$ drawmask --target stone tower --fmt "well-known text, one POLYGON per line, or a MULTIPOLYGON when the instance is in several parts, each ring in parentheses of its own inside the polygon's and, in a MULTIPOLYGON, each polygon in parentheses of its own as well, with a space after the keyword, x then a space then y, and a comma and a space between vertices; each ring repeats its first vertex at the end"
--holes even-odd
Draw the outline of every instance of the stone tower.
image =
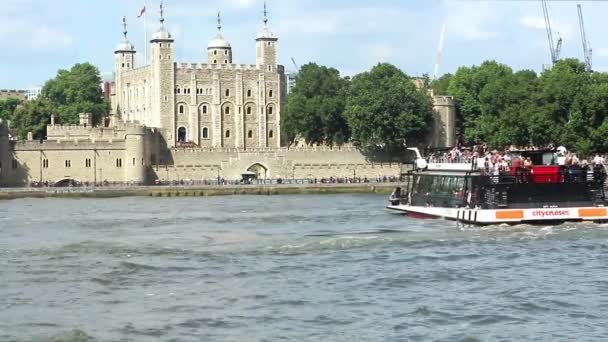
POLYGON ((456 143, 455 135, 456 119, 456 107, 454 97, 450 96, 433 96, 433 121, 429 144, 432 147, 453 147, 456 143))
POLYGON ((264 4, 264 24, 262 28, 259 32, 256 38, 256 64, 258 67, 262 67, 269 71, 275 71, 277 64, 277 44, 278 38, 272 33, 268 27, 268 19, 267 15, 266 4, 264 4))
POLYGON ((221 30, 222 30, 220 13, 218 11, 218 15, 217 19, 218 25, 217 27, 218 31, 214 38, 209 42, 207 51, 208 59, 208 63, 213 65, 218 64, 232 64, 232 51, 230 43, 224 39, 221 30))
POLYGON ((175 85, 175 70, 173 60, 174 57, 173 48, 174 41, 171 35, 164 27, 164 14, 163 4, 161 0, 160 9, 160 27, 158 31, 154 33, 151 42, 151 55, 152 59, 151 70, 152 78, 151 91, 152 98, 151 119, 151 127, 158 127, 163 130, 169 147, 174 146, 176 140, 174 91, 175 85))
POLYGON ((0 118, 0 186, 6 186, 9 181, 9 173, 11 169, 12 157, 11 157, 9 141, 9 129, 7 123, 0 118))
MULTIPOLYGON (((133 46, 129 41, 127 35, 127 27, 126 18, 123 17, 123 32, 124 38, 117 46, 115 53, 115 88, 116 86, 115 93, 120 100, 116 102, 123 104, 123 107, 128 108, 128 100, 129 102, 128 90, 126 86, 122 84, 122 80, 124 72, 135 69, 135 57, 136 51, 133 46)), ((122 108, 113 108, 114 112, 123 120, 130 120, 130 113, 124 112, 122 108)))
POLYGON ((132 182, 136 184, 144 184, 146 180, 146 169, 148 162, 146 159, 145 140, 146 131, 144 126, 133 124, 129 124, 126 128, 125 143, 125 182, 132 182))

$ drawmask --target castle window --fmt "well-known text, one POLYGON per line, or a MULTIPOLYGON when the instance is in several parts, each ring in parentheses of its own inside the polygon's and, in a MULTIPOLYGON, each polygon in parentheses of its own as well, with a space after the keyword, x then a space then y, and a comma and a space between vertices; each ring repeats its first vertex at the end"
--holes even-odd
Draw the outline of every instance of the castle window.
POLYGON ((14 160, 13 158, 12 163, 12 169, 16 169, 18 168, 18 164, 17 160, 14 160))
POLYGON ((217 50, 214 50, 214 53, 212 54, 217 55, 217 50))
POLYGON ((246 112, 246 114, 251 114, 252 112, 251 107, 247 107, 246 112))
POLYGON ((271 46, 271 42, 268 42, 267 45, 270 46, 271 46))
POLYGON ((228 50, 223 51, 225 52, 225 55, 228 55, 228 50))
POLYGON ((137 164, 136 163, 136 158, 133 158, 132 161, 133 165, 137 164))
POLYGON ((201 114, 207 114, 207 105, 203 105, 202 107, 201 105, 201 114))
POLYGON ((230 130, 227 130, 225 134, 226 139, 227 138, 230 138, 230 130))
POLYGON ((273 107, 268 107, 268 114, 271 115, 273 114, 273 107))
POLYGON ((121 168, 122 166, 122 160, 121 158, 117 158, 116 161, 116 166, 117 168, 121 168))
POLYGON ((175 91, 177 93, 175 94, 180 94, 181 92, 181 91, 180 87, 177 87, 175 91))
POLYGON ((163 45, 161 42, 159 45, 162 49, 163 45))
POLYGON ((269 133, 269 138, 273 138, 273 130, 270 130, 269 133))
POLYGON ((213 64, 217 64, 217 60, 215 60, 214 59, 213 64))
POLYGON ((224 114, 230 114, 230 107, 225 107, 224 112, 224 114))
POLYGON ((122 67, 124 68, 125 67, 125 63, 122 63, 122 67))
POLYGON ((269 65, 268 67, 268 71, 272 71, 272 66, 269 65))
POLYGON ((71 160, 66 160, 65 162, 65 166, 66 168, 70 168, 71 166, 71 160))
POLYGON ((209 137, 209 131, 207 127, 204 127, 202 130, 202 134, 201 134, 203 139, 208 139, 209 137))
POLYGON ((273 90, 269 90, 269 97, 273 97, 273 90))
POLYGON ((180 114, 184 114, 185 110, 185 108, 183 104, 180 104, 178 107, 178 113, 180 114))
POLYGON ((230 95, 230 90, 228 89, 226 89, 225 94, 226 97, 229 97, 230 95))
POLYGON ((254 131, 250 130, 248 132, 248 138, 253 138, 253 132, 254 131))
POLYGON ((178 130, 178 135, 177 133, 178 138, 177 141, 182 143, 186 141, 186 134, 187 132, 185 127, 179 127, 178 130))
POLYGON ((252 91, 249 89, 247 92, 247 97, 251 97, 252 95, 252 91))
POLYGON ((43 168, 47 168, 49 167, 49 163, 48 159, 44 159, 43 162, 43 168))
POLYGON ((224 60, 224 63, 227 64, 228 62, 228 60, 224 60))
POLYGON ((85 158, 85 166, 86 168, 90 168, 92 164, 91 163, 91 159, 87 158, 86 160, 85 158))

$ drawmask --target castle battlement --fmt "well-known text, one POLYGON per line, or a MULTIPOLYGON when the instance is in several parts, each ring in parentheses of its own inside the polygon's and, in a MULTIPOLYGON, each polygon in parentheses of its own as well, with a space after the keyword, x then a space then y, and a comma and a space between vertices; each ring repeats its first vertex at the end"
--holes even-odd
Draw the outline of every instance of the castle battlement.
POLYGON ((176 68, 179 70, 199 69, 199 70, 203 69, 220 70, 257 70, 261 69, 256 65, 248 64, 217 64, 195 63, 176 63, 176 68))
POLYGON ((453 96, 433 96, 433 105, 436 106, 455 106, 455 100, 453 96))
POLYGON ((22 140, 14 142, 14 151, 41 151, 64 150, 125 150, 125 142, 120 140, 101 140, 79 139, 73 139, 71 140, 54 140, 32 141, 22 140))

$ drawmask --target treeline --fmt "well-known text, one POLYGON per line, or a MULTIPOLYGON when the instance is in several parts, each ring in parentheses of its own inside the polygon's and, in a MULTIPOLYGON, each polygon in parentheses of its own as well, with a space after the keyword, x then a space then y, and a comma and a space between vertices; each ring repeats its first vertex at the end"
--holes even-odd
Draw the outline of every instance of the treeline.
POLYGON ((88 63, 74 65, 70 70, 59 70, 56 77, 46 82, 39 97, 33 101, 23 101, 12 98, 0 101, 0 119, 11 120, 11 128, 15 130, 20 138, 25 138, 28 132, 33 132, 34 138, 38 139, 46 137, 46 125, 50 123, 51 114, 55 114, 58 123, 67 124, 79 124, 79 114, 85 112, 92 113, 94 124, 99 124, 104 116, 109 113, 110 105, 103 95, 101 86, 102 80, 96 67, 88 63))
POLYGON ((432 117, 432 100, 427 91, 419 91, 410 78, 395 66, 388 64, 378 64, 369 71, 356 75, 352 79, 340 76, 338 70, 311 63, 303 66, 298 74, 295 87, 288 98, 286 108, 282 114, 282 123, 283 135, 292 143, 297 139, 301 139, 310 144, 340 145, 346 142, 352 142, 367 146, 384 147, 388 149, 399 148, 407 144, 413 146, 422 142, 429 130, 432 117))
POLYGON ((562 145, 585 154, 592 152, 608 152, 608 73, 586 72, 584 64, 575 59, 564 59, 555 64, 551 69, 545 70, 538 75, 534 71, 526 70, 514 72, 509 66, 492 61, 485 62, 479 66, 467 67, 460 67, 454 75, 448 74, 430 84, 436 95, 451 95, 456 98, 459 130, 465 143, 476 143, 485 142, 497 149, 512 145, 524 146, 528 145, 543 146, 551 144, 555 146, 562 145))

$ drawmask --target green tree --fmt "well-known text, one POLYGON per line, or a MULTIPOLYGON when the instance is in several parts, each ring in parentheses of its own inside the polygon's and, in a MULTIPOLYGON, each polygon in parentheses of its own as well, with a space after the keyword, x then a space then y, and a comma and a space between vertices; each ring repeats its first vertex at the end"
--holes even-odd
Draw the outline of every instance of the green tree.
POLYGON ((338 70, 310 63, 303 65, 297 77, 296 84, 287 101, 286 109, 282 116, 282 125, 285 135, 291 144, 297 136, 303 137, 307 143, 326 144, 332 145, 341 144, 348 140, 350 133, 344 116, 345 92, 348 85, 347 79, 341 78, 338 70))
POLYGON ((432 118, 432 101, 426 92, 417 90, 411 79, 395 66, 386 63, 376 65, 371 71, 362 73, 354 77, 348 92, 346 114, 353 138, 368 146, 385 146, 389 149, 401 147, 405 144, 414 145, 421 143, 424 139, 432 118))
POLYGON ((451 73, 448 73, 443 75, 437 79, 435 79, 430 82, 430 86, 433 91, 434 96, 435 95, 450 95, 448 88, 451 80, 453 76, 451 73))
POLYGON ((46 137, 46 126, 50 121, 50 117, 54 110, 54 106, 47 100, 43 98, 33 101, 27 102, 22 106, 16 109, 13 124, 14 129, 16 129, 18 136, 22 139, 26 138, 28 132, 32 132, 34 136, 34 139, 41 139, 46 137))
POLYGON ((77 124, 79 121, 79 114, 84 112, 93 113, 93 124, 99 124, 103 116, 109 112, 110 107, 108 101, 104 98, 101 86, 102 81, 98 69, 89 63, 75 64, 70 70, 59 70, 57 76, 53 79, 47 81, 42 90, 41 97, 49 101, 58 116, 60 122, 66 124, 77 124))
POLYGON ((8 98, 4 100, 0 100, 0 119, 7 120, 14 120, 14 115, 16 110, 19 106, 23 104, 23 101, 17 98, 8 98))

